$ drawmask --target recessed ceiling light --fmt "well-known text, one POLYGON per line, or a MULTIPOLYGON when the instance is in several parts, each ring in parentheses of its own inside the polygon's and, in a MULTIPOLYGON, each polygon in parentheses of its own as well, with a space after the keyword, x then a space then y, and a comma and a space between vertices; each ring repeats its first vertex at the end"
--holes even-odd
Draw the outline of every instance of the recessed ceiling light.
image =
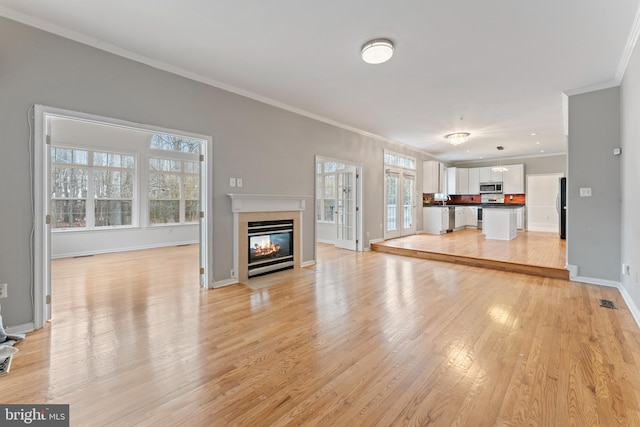
POLYGON ((394 50, 394 45, 389 39, 375 39, 370 41, 369 41, 362 46, 361 53, 362 59, 369 64, 380 64, 386 62, 392 57, 394 50))
POLYGON ((467 153, 471 152, 469 151, 471 150, 466 150, 467 153))
POLYGON ((544 150, 539 151, 542 153, 544 153, 544 150))
POLYGON ((538 141, 536 141, 536 144, 538 145, 541 143, 538 141))
POLYGON ((535 131, 534 133, 531 133, 531 136, 536 136, 536 135, 535 131))

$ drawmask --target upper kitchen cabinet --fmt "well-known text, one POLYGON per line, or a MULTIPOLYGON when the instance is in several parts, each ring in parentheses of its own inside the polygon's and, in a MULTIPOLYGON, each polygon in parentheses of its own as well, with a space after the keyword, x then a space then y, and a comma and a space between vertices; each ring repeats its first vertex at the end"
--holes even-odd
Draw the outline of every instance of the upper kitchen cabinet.
POLYGON ((476 193, 470 193, 469 188, 469 169, 465 168, 449 167, 451 168, 447 168, 447 190, 448 194, 460 195, 469 194, 478 194, 476 193))
POLYGON ((508 170, 502 173, 503 191, 504 194, 525 194, 524 185, 524 164, 518 164, 516 165, 509 165, 505 166, 508 170))
POLYGON ((503 172, 497 172, 492 170, 492 167, 480 167, 479 170, 479 182, 485 183, 488 182, 503 182, 503 172))
POLYGON ((445 169, 442 163, 435 161, 423 161, 423 193, 441 193, 446 192, 446 188, 444 188, 445 179, 444 177, 445 169))
POLYGON ((468 168, 468 194, 476 195, 480 193, 479 185, 480 181, 480 168, 468 168))

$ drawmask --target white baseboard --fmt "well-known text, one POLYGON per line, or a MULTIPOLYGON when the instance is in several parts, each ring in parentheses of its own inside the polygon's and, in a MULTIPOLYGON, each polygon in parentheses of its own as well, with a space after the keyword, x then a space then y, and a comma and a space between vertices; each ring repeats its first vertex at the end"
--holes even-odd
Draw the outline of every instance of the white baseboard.
POLYGON ((624 286, 620 285, 619 290, 633 317, 639 327, 640 327, 640 309, 636 305, 624 286))
POLYGON ((6 327, 5 331, 10 334, 23 334, 31 332, 35 330, 35 324, 34 322, 30 322, 24 324, 6 327))
POLYGON ((584 283, 604 286, 617 288, 624 300, 638 326, 640 327, 640 310, 636 305, 631 297, 623 286, 621 282, 580 276, 578 274, 578 266, 572 265, 567 265, 567 269, 570 273, 570 280, 584 283))
POLYGON ((229 278, 231 279, 226 279, 218 281, 213 282, 210 287, 210 289, 220 288, 223 287, 228 286, 239 283, 239 280, 234 278, 229 278))
POLYGON ((151 249, 163 247, 180 246, 184 245, 199 244, 199 240, 192 241, 176 242, 147 245, 144 245, 110 249, 106 250, 98 250, 78 252, 66 253, 59 254, 51 256, 51 259, 67 258, 87 256, 103 254, 108 253, 125 252, 130 251, 151 249))
POLYGON ((310 260, 308 261, 302 262, 301 267, 308 267, 316 265, 316 261, 314 260, 310 260))
POLYGON ((595 278, 580 276, 578 274, 578 266, 574 265, 567 265, 566 268, 570 274, 570 280, 585 283, 611 287, 620 288, 622 282, 603 279, 595 278))
POLYGON ((333 245, 335 244, 335 240, 328 239, 324 239, 318 238, 317 241, 317 243, 331 244, 333 245))
POLYGON ((527 231, 548 232, 555 232, 559 233, 559 231, 558 227, 545 224, 535 223, 531 223, 529 222, 526 227, 527 231))

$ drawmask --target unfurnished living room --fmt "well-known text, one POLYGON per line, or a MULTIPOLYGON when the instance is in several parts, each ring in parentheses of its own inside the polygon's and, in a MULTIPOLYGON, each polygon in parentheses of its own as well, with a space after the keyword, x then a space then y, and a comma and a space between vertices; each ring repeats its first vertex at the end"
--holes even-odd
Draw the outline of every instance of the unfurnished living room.
POLYGON ((1 143, 0 266, 0 425, 55 425, 350 426, 588 426, 640 426, 640 239, 638 182, 640 93, 640 0, 617 2, 417 2, 228 2, 193 0, 170 2, 0 0, 0 113, 1 143))

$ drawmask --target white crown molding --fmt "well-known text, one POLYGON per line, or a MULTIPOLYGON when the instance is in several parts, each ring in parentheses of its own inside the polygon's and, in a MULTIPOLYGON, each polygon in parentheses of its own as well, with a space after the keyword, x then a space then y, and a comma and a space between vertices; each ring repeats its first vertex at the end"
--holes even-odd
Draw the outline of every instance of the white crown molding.
POLYGON ((568 96, 577 95, 618 86, 621 84, 629 62, 632 56, 638 39, 640 35, 640 4, 637 9, 632 28, 630 32, 621 57, 614 79, 615 80, 600 83, 580 88, 573 89, 563 92, 568 96))
POLYGON ((431 156, 431 154, 421 149, 357 128, 263 96, 204 76, 162 61, 156 60, 86 35, 34 17, 0 6, 0 16, 85 45, 122 57, 195 81, 279 108, 321 122, 374 139, 408 148, 431 156))
POLYGON ((583 87, 569 90, 564 92, 565 95, 570 96, 578 95, 595 91, 600 90, 616 87, 620 85, 620 81, 614 80, 612 81, 603 82, 583 87))
POLYGON ((627 67, 635 48, 638 38, 640 34, 640 5, 639 5, 635 16, 633 25, 631 30, 620 61, 616 74, 615 78, 618 83, 621 83, 623 79, 626 72, 627 67))

